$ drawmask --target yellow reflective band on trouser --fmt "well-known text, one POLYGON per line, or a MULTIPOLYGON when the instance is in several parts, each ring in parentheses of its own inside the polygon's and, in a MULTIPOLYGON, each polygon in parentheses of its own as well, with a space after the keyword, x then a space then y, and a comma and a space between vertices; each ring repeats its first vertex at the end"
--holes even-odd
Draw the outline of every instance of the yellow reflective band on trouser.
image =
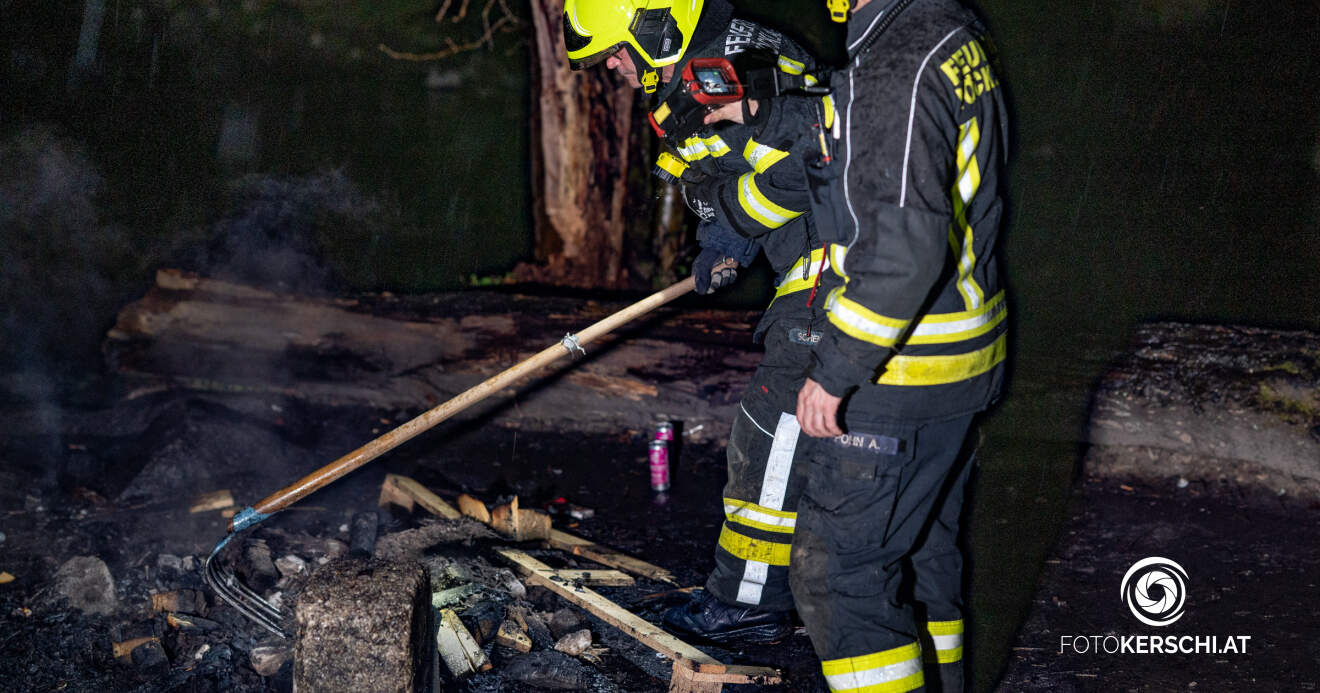
POLYGON ((926 629, 934 646, 934 661, 943 664, 955 663, 962 659, 963 647, 964 621, 959 619, 951 621, 931 621, 926 623, 926 629))
POLYGON ((791 534, 795 531, 796 517, 796 512, 777 510, 753 503, 749 501, 730 498, 724 498, 724 508, 727 521, 770 532, 791 534))
POLYGON ((800 216, 802 212, 793 211, 777 205, 762 194, 755 182, 755 173, 749 172, 739 177, 739 203, 745 213, 754 220, 767 228, 774 229, 779 227, 800 216))
POLYGON ((892 349, 909 324, 909 320, 891 318, 877 314, 845 296, 842 286, 831 293, 827 306, 829 321, 848 335, 860 340, 892 349))
POLYGON ((747 561, 755 561, 775 566, 788 566, 790 561, 791 543, 783 543, 753 539, 742 535, 736 532, 726 523, 722 528, 718 543, 720 547, 737 558, 747 561))
POLYGON ((876 382, 883 385, 922 386, 947 384, 966 380, 989 371, 1005 358, 1007 350, 1007 334, 1000 336, 992 343, 978 350, 962 354, 921 356, 894 355, 885 365, 885 372, 876 382))
POLYGON ((782 55, 777 58, 777 65, 780 70, 787 73, 795 75, 801 75, 805 70, 805 64, 782 55))
POLYGON ((786 273, 783 281, 777 286, 772 302, 785 295, 812 288, 815 284, 817 277, 826 269, 830 267, 829 261, 824 259, 825 254, 823 249, 816 249, 806 258, 799 258, 798 262, 786 273))
POLYGON ((750 164, 757 173, 763 173, 772 166, 788 156, 788 152, 776 149, 755 141, 753 138, 749 138, 743 152, 744 159, 750 164))
POLYGON ((920 646, 916 642, 900 647, 858 657, 822 661, 822 670, 832 692, 839 693, 900 693, 917 689, 924 685, 920 646))
POLYGON ((907 344, 930 344, 951 343, 971 339, 989 332, 1005 320, 1007 312, 1005 292, 1001 290, 986 303, 980 307, 973 310, 952 313, 930 314, 922 317, 906 341, 907 344))

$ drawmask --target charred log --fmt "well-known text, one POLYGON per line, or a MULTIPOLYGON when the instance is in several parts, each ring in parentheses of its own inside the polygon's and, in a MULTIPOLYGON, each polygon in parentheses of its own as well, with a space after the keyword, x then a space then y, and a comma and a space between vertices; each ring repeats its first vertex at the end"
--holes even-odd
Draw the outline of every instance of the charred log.
MULTIPOLYGON (((385 294, 332 298, 279 294, 248 286, 161 270, 155 287, 139 300, 123 309, 103 348, 109 365, 144 392, 170 387, 223 393, 275 395, 334 406, 366 406, 388 410, 415 410, 432 407, 626 305, 491 292, 472 292, 405 298, 385 294)), ((689 311, 666 307, 602 340, 587 353, 518 388, 516 411, 508 412, 510 397, 494 397, 471 410, 471 415, 498 413, 512 425, 550 430, 571 419, 577 429, 607 430, 640 425, 665 413, 716 433, 726 428, 743 383, 759 359, 749 336, 756 314, 744 311, 689 311)))

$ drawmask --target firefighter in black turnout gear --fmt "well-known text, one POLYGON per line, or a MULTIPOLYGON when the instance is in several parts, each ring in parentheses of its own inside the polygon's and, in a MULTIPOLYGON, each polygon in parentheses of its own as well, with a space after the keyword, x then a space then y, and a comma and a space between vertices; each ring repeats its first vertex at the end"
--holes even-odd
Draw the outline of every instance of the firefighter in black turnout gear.
MULTIPOLYGON (((763 251, 778 276, 775 294, 756 329, 755 338, 765 344, 765 355, 742 399, 728 446, 728 481, 723 493, 725 520, 716 546, 716 569, 690 602, 665 614, 666 626, 689 637, 715 641, 773 642, 789 635, 792 600, 788 582, 788 566, 796 519, 797 500, 805 483, 797 445, 800 430, 794 414, 796 396, 806 377, 810 351, 825 324, 824 296, 841 282, 830 270, 824 244, 811 223, 810 198, 802 162, 807 144, 801 133, 826 130, 833 125, 834 109, 828 95, 738 102, 709 118, 731 117, 667 139, 674 151, 662 157, 657 166, 681 182, 687 203, 702 220, 697 231, 702 250, 692 266, 699 294, 732 282, 734 271, 713 269, 727 257, 744 267, 763 251)), ((692 58, 726 58, 740 70, 769 65, 787 80, 811 85, 814 59, 780 32, 734 17, 728 0, 682 3, 637 0, 634 14, 618 11, 621 3, 567 0, 564 27, 570 60, 575 67, 602 61, 636 87, 646 87, 649 74, 657 74, 662 105, 681 81, 671 78, 692 58), (671 43, 655 37, 629 33, 628 26, 644 27, 672 30, 671 43), (659 59, 645 48, 684 42, 678 52, 659 59), (668 20, 657 13, 664 8, 674 12, 668 20)))
POLYGON ((984 25, 955 0, 859 0, 848 22, 848 65, 830 77, 840 115, 831 158, 807 162, 814 215, 828 248, 831 269, 844 283, 829 293, 827 323, 811 355, 810 375, 798 396, 797 415, 807 438, 807 484, 799 504, 790 578, 795 599, 832 691, 963 690, 962 560, 957 541, 964 489, 971 464, 973 419, 1001 393, 1006 352, 1006 303, 996 264, 1007 142, 1004 96, 984 25))

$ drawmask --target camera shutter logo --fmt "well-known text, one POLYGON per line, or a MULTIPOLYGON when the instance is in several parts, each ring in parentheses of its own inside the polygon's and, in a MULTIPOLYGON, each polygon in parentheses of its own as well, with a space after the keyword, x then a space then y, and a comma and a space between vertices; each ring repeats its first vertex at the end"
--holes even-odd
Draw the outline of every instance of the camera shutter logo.
POLYGON ((1177 563, 1169 559, 1160 557, 1148 557, 1134 564, 1126 573, 1121 583, 1121 596, 1136 618, 1145 624, 1158 627, 1167 626, 1178 620, 1184 612, 1187 583, 1188 579, 1186 571, 1177 563))

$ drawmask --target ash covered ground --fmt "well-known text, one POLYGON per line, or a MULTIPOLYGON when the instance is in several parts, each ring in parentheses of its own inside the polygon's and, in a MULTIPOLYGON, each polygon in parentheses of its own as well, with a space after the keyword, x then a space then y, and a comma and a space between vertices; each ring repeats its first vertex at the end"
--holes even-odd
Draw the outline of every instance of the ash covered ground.
MULTIPOLYGON (((407 419, 408 413, 308 406, 284 399, 164 391, 133 398, 108 397, 109 406, 11 409, 0 468, 0 570, 14 577, 0 588, 0 676, 14 690, 291 691, 290 642, 273 637, 206 592, 200 565, 226 531, 220 512, 188 512, 196 495, 227 488, 241 505, 251 503, 407 419), (173 621, 152 609, 152 594, 196 589, 205 601, 173 621), (117 661, 113 645, 146 633, 160 639, 158 656, 117 661)), ((1204 484, 1140 486, 1091 479, 1075 487, 1066 521, 1037 581, 1028 614, 976 613, 975 591, 1003 589, 978 577, 993 572, 973 547, 973 619, 1025 619, 1011 646, 970 637, 967 650, 980 690, 1312 690, 1310 667, 1320 653, 1308 636, 1318 614, 1314 602, 1320 517, 1315 504, 1204 484), (1186 616, 1165 630, 1136 622, 1119 598, 1119 582, 1131 562, 1146 555, 1177 555, 1189 573, 1186 616), (1109 655, 1058 653, 1060 635, 1251 635, 1248 652, 1235 655, 1109 655)), ((293 605, 303 572, 286 558, 296 556, 310 569, 347 552, 353 515, 373 510, 386 473, 409 475, 447 498, 466 491, 489 503, 516 493, 525 507, 539 508, 559 497, 595 511, 590 519, 556 518, 557 526, 674 571, 680 585, 698 585, 712 565, 712 543, 718 532, 723 465, 722 442, 689 436, 674 459, 672 490, 660 498, 648 486, 645 429, 598 435, 522 431, 478 419, 446 423, 249 531, 223 555, 248 583, 293 605)), ((441 523, 420 510, 380 512, 380 542, 427 564, 436 590, 471 582, 478 587, 459 609, 485 602, 534 614, 549 626, 565 610, 592 633, 592 650, 582 658, 559 656, 542 630, 530 656, 487 643, 493 668, 444 690, 531 691, 561 684, 594 691, 667 691, 668 662, 617 631, 541 588, 511 589, 492 548, 506 544, 472 523, 441 523)), ((801 629, 784 643, 735 651, 707 649, 722 661, 779 667, 786 673, 782 687, 743 686, 727 690, 825 691, 808 639, 801 629)), ((665 584, 640 579, 635 587, 598 590, 651 621, 686 597, 665 584)), ((978 498, 994 492, 996 459, 1010 453, 989 441, 980 460, 978 498)), ((556 567, 597 567, 550 552, 533 552, 556 567)))
MULTIPOLYGON (((305 407, 291 402, 160 393, 97 409, 63 411, 54 419, 22 415, 3 441, 3 532, 0 568, 15 578, 0 588, 0 679, 20 683, 17 690, 251 691, 292 690, 290 663, 261 676, 254 668, 260 657, 292 647, 239 615, 205 588, 200 566, 226 529, 220 512, 189 513, 197 494, 227 488, 240 503, 251 503, 406 420, 401 413, 305 407), (200 591, 206 604, 173 621, 152 609, 153 593, 200 591), (113 645, 143 634, 159 637, 163 657, 115 660, 113 645), (87 564, 94 559, 102 561, 112 583, 87 564)), ((623 431, 613 436, 526 432, 478 422, 457 422, 441 426, 245 533, 220 555, 249 585, 290 605, 296 602, 301 573, 280 560, 294 555, 310 569, 347 553, 353 515, 374 509, 386 473, 408 474, 450 500, 465 491, 489 502, 517 494, 523 507, 540 508, 560 497, 595 511, 589 520, 556 517, 556 526, 672 570, 680 585, 697 585, 713 562, 712 543, 718 529, 724 452, 720 443, 688 439, 673 460, 674 487, 662 497, 650 491, 646 455, 649 430, 623 431)), ((491 549, 509 544, 473 521, 438 521, 419 508, 408 514, 398 507, 379 511, 381 547, 428 565, 435 590, 471 583, 478 588, 457 609, 486 603, 533 612, 548 624, 565 609, 593 633, 593 649, 584 660, 558 654, 542 636, 530 656, 486 643, 494 668, 459 683, 443 681, 445 690, 498 691, 539 690, 565 682, 596 691, 664 691, 670 664, 645 647, 541 588, 507 589, 509 575, 491 549)), ((791 690, 813 690, 822 686, 807 636, 800 632, 777 646, 744 651, 708 650, 722 660, 784 668, 791 690)), ((687 597, 668 584, 640 579, 634 587, 597 590, 652 621, 687 597)), ((531 551, 555 567, 597 567, 553 551, 531 551)))

